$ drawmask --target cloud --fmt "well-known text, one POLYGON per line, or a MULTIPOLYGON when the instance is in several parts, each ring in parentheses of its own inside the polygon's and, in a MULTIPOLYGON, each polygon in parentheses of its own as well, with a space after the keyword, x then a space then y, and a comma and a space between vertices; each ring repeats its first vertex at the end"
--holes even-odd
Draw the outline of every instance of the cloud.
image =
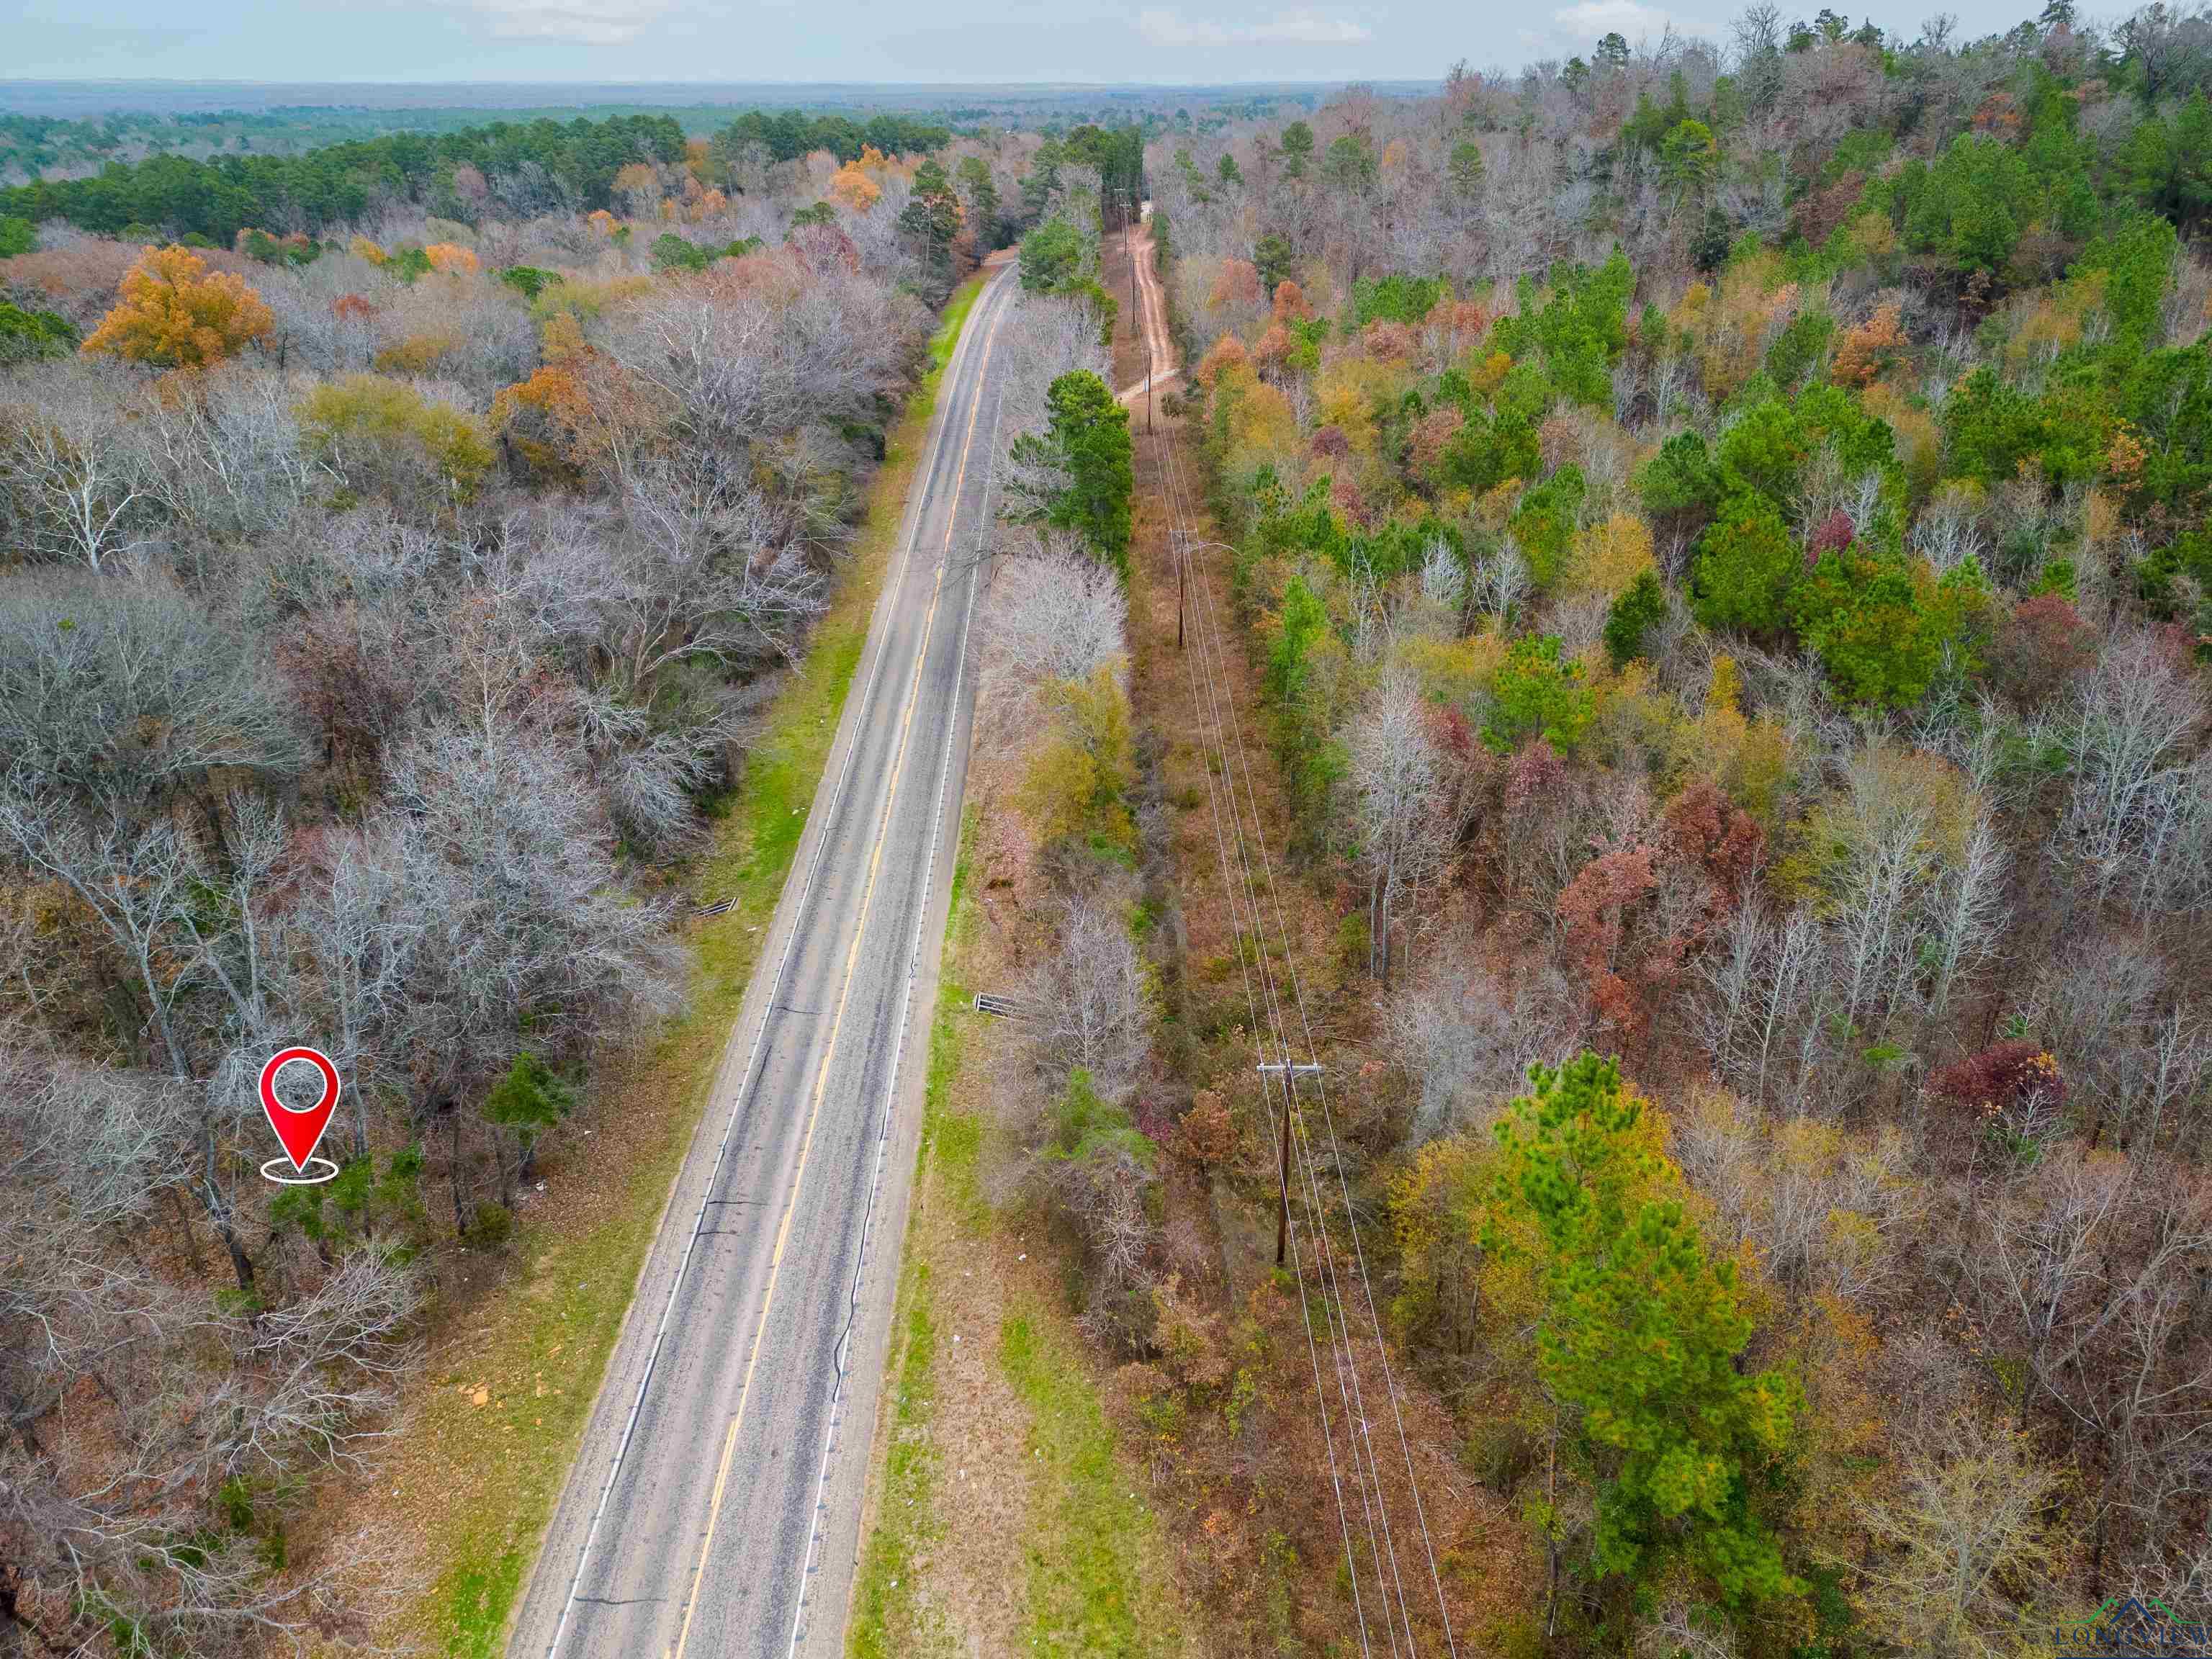
POLYGON ((1579 0, 1578 3, 1555 10, 1553 20, 1564 30, 1576 37, 1597 37, 1615 31, 1632 41, 1661 34, 1670 26, 1692 33, 1705 33, 1704 26, 1653 6, 1638 3, 1638 0, 1579 0))
POLYGON ((1341 45, 1364 43, 1371 39, 1371 30, 1358 22, 1308 8, 1277 12, 1267 20, 1253 24, 1233 24, 1206 18, 1186 18, 1178 9, 1153 8, 1140 12, 1135 26, 1147 42, 1160 47, 1212 46, 1265 44, 1341 45))
POLYGON ((500 37, 562 40, 601 46, 624 45, 671 10, 672 0, 443 0, 447 7, 489 19, 493 33, 500 37))

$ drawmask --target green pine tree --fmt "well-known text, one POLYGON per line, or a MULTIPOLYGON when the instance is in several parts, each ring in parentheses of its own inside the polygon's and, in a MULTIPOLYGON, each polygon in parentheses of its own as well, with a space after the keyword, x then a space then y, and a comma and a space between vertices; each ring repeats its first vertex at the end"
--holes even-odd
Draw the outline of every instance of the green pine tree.
POLYGON ((501 1160, 502 1202, 512 1206, 514 1175, 527 1180, 532 1170, 535 1145, 538 1135, 568 1114, 574 1105, 574 1091, 534 1053, 526 1049, 519 1053, 506 1075, 491 1089, 483 1106, 483 1115, 490 1124, 513 1133, 520 1150, 517 1166, 511 1173, 503 1156, 501 1160))
POLYGON ((1089 371, 1075 370, 1058 377, 1048 390, 1048 423, 1045 434, 1027 434, 1016 441, 1012 452, 1017 461, 1040 469, 1048 483, 1014 483, 1011 492, 1027 501, 1030 519, 1077 532, 1097 556, 1127 577, 1133 472, 1127 414, 1103 380, 1089 371))
POLYGON ((1678 1562, 1696 1571, 1730 1606, 1803 1592, 1784 1567, 1778 1542, 1754 1501, 1754 1489, 1781 1452, 1801 1405, 1795 1383, 1776 1370, 1744 1374, 1737 1366, 1753 1332, 1730 1260, 1713 1258, 1682 1203, 1680 1174, 1662 1153, 1660 1125, 1621 1081, 1617 1062, 1586 1052, 1563 1068, 1532 1067, 1530 1093, 1514 1101, 1496 1129, 1503 1157, 1484 1243, 1496 1252, 1531 1256, 1540 1292, 1537 1370, 1567 1422, 1565 1452, 1595 1489, 1595 1527, 1589 1563, 1595 1575, 1650 1585, 1678 1562))

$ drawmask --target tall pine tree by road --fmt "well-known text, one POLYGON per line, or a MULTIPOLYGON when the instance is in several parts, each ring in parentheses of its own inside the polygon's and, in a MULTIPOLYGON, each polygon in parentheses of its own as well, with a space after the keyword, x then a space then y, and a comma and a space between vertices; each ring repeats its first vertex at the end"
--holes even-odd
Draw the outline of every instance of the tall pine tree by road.
POLYGON ((1095 556, 1127 577, 1133 476, 1127 414, 1105 384, 1093 373, 1077 369, 1054 380, 1048 392, 1048 424, 1043 434, 1025 434, 1012 446, 1015 461, 1039 476, 1013 484, 1014 493, 1029 497, 1028 519, 1078 532, 1095 556))

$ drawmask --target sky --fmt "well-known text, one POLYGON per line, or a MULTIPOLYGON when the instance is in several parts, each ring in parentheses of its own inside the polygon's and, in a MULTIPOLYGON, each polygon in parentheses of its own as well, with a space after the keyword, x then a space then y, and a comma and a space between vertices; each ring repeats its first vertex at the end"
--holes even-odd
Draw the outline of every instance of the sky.
MULTIPOLYGON (((1741 0, 1684 0, 1674 9, 1636 0, 1535 0, 1518 7, 1469 6, 1462 0, 1398 0, 1397 3, 1242 4, 1236 0, 1182 0, 1110 8, 1074 0, 932 0, 927 5, 852 0, 831 7, 801 0, 0 0, 0 39, 7 77, 295 81, 1133 82, 1434 79, 1462 56, 1479 70, 1583 51, 1607 30, 1653 40, 1670 23, 1689 33, 1719 34, 1741 0)), ((2039 9, 2040 0, 1933 0, 1923 7, 1889 0, 1870 12, 1885 28, 1912 36, 1929 11, 1954 10, 1969 36, 2006 27, 2039 9)))

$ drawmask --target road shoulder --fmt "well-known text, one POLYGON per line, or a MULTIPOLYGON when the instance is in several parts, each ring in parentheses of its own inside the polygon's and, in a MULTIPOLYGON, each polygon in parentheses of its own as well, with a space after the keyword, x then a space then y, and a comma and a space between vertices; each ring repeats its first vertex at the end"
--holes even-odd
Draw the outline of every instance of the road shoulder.
POLYGON ((1016 1152, 1000 1130, 1002 1086, 1020 1062, 1009 1026, 975 1012, 972 997, 1008 967, 1002 927, 1016 922, 1003 896, 977 891, 974 814, 963 837, 930 1043, 922 1124, 892 1337, 870 1465, 869 1499, 843 1651, 854 1659, 1050 1651, 1176 1657, 1203 1651, 1187 1618, 1146 1474, 1119 1440, 1109 1395, 1065 1310, 1062 1251, 1044 1217, 1017 1193, 1016 1152))

